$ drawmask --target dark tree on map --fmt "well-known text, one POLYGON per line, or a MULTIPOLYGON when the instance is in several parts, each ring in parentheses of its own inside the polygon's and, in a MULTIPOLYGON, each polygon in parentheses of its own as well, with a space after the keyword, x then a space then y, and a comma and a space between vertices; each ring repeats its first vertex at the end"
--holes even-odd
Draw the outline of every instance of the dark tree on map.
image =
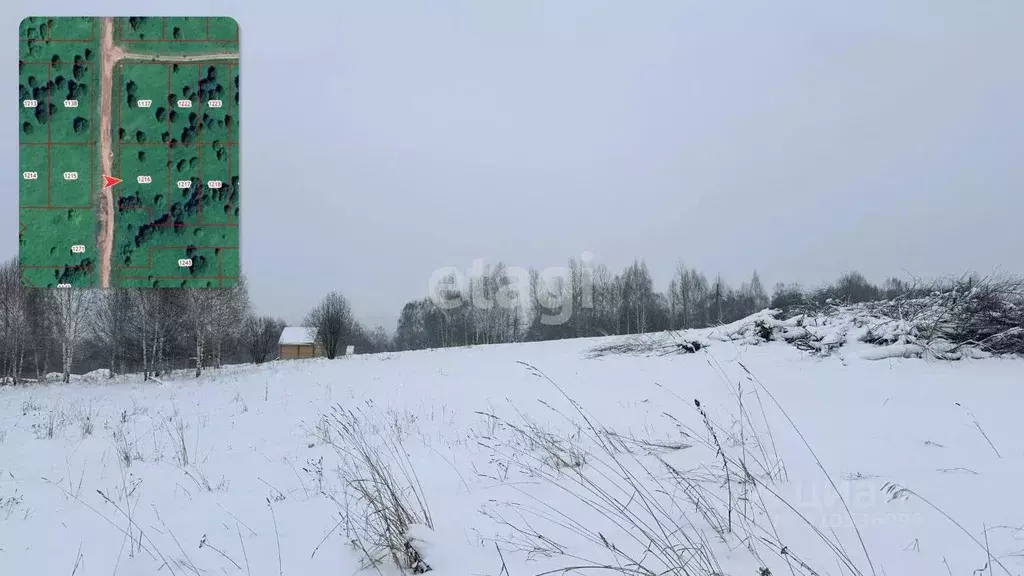
POLYGON ((172 37, 176 40, 180 40, 182 37, 182 32, 180 27, 174 27, 172 33, 172 37))
POLYGON ((57 88, 62 90, 65 89, 67 83, 65 77, 59 74, 54 80, 54 84, 57 88))
POLYGON ((118 209, 122 212, 139 208, 142 202, 137 192, 135 195, 129 196, 120 196, 118 200, 118 209))
POLYGON ((126 97, 126 103, 129 108, 135 108, 137 104, 137 100, 136 96, 138 85, 133 81, 129 80, 125 87, 126 97))
POLYGON ((140 130, 138 132, 137 130, 135 137, 137 142, 141 144, 146 143, 148 139, 145 133, 140 130))
POLYGON ((167 117, 167 109, 163 107, 159 107, 156 109, 155 116, 158 122, 164 122, 167 117))
POLYGON ((23 122, 22 125, 22 131, 26 134, 30 134, 34 133, 34 126, 29 122, 23 122))
POLYGON ((128 19, 130 27, 134 31, 136 31, 150 18, 146 17, 131 17, 128 19))
POLYGON ((65 266, 60 272, 54 271, 57 276, 57 283, 71 283, 84 281, 89 279, 90 273, 90 269, 93 263, 92 259, 86 258, 81 260, 79 265, 73 266, 65 266))
POLYGON ((40 105, 35 108, 35 118, 39 124, 47 124, 50 118, 49 107, 40 105))
POLYGON ((61 61, 58 54, 54 54, 51 59, 50 61, 51 63, 51 67, 56 68, 60 67, 61 63, 61 61))
POLYGON ((140 163, 144 163, 147 159, 147 155, 145 150, 141 150, 137 153, 137 157, 140 163))
POLYGON ((73 129, 75 133, 81 133, 89 129, 89 123, 87 119, 82 117, 76 117, 73 121, 73 129))

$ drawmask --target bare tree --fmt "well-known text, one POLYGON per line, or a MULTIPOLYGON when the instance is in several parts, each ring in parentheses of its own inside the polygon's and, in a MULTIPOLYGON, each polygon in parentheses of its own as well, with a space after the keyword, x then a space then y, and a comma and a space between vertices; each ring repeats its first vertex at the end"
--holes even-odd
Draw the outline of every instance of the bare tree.
POLYGON ((242 330, 242 336, 245 347, 251 361, 258 364, 265 362, 272 353, 279 339, 285 323, 270 316, 261 316, 250 314, 245 320, 242 330))
POLYGON ((216 308, 222 298, 218 291, 202 288, 188 288, 183 290, 184 304, 184 319, 190 336, 195 346, 195 376, 200 378, 204 366, 203 359, 206 346, 212 328, 216 313, 216 308))
POLYGON ((111 378, 123 368, 126 344, 131 325, 132 302, 130 293, 127 289, 115 287, 99 293, 95 299, 94 311, 91 315, 91 326, 93 335, 104 349, 108 357, 108 368, 111 378))
POLYGON ((142 288, 134 288, 129 291, 128 299, 132 306, 131 320, 134 337, 141 346, 141 364, 144 380, 148 380, 155 360, 155 340, 151 335, 151 331, 155 332, 153 325, 159 323, 159 316, 158 312, 160 293, 154 289, 142 288), (149 346, 151 339, 154 343, 154 351, 150 352, 149 346))
POLYGON ((30 342, 31 354, 34 371, 37 379, 42 379, 49 371, 51 353, 54 347, 55 330, 54 325, 54 305, 52 301, 52 290, 43 290, 27 289, 23 291, 28 343, 30 342))
POLYGON ((15 384, 20 383, 26 346, 28 318, 26 312, 26 289, 22 286, 20 265, 13 259, 0 266, 0 347, 3 353, 3 379, 15 384))
POLYGON ((338 352, 346 342, 350 335, 353 324, 352 312, 348 301, 340 294, 336 292, 330 292, 307 316, 305 322, 307 326, 315 329, 317 333, 317 338, 323 348, 324 352, 329 359, 335 358, 338 352))
POLYGON ((70 375, 73 363, 76 344, 81 336, 86 313, 87 301, 91 293, 89 290, 66 287, 53 289, 53 301, 55 305, 55 325, 57 332, 57 336, 61 346, 61 351, 63 382, 70 383, 70 375))
POLYGON ((224 347, 226 343, 237 342, 242 335, 242 326, 249 312, 250 305, 247 284, 243 276, 232 288, 209 290, 211 301, 210 335, 211 341, 213 366, 218 369, 223 365, 224 347))

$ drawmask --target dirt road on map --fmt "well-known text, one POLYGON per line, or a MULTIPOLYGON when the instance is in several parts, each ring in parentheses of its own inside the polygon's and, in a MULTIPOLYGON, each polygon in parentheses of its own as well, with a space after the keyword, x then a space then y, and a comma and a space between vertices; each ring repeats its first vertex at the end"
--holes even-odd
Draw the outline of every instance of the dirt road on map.
MULTIPOLYGON (((112 162, 113 158, 111 125, 112 109, 112 77, 114 66, 125 54, 113 43, 113 18, 103 18, 100 48, 101 64, 100 87, 100 142, 101 166, 103 174, 112 175, 112 162)), ((112 190, 108 188, 101 189, 97 216, 99 227, 97 242, 100 268, 100 286, 106 289, 109 285, 110 269, 114 231, 114 211, 112 190)))
MULTIPOLYGON (((113 18, 103 18, 100 48, 101 64, 100 87, 100 143, 101 167, 104 175, 113 175, 112 117, 113 111, 113 93, 112 78, 115 65, 122 60, 137 60, 163 62, 191 62, 211 60, 238 59, 239 54, 226 52, 218 53, 187 55, 156 55, 127 52, 114 44, 113 18)), ((113 193, 110 188, 101 189, 97 215, 99 227, 97 241, 100 270, 100 287, 105 288, 109 287, 114 233, 114 214, 113 193)))

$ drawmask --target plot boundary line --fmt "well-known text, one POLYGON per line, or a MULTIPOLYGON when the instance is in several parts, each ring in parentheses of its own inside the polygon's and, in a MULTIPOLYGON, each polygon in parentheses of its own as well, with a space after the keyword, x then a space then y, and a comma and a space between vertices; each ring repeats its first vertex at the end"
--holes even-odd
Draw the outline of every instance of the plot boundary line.
POLYGON ((119 44, 157 44, 164 43, 168 44, 183 43, 202 43, 200 42, 219 44, 236 44, 240 43, 240 26, 235 20, 235 34, 234 38, 226 39, 210 39, 210 19, 225 18, 224 16, 212 16, 200 17, 205 19, 205 34, 203 38, 183 39, 179 39, 167 38, 167 18, 181 18, 181 16, 161 17, 161 39, 131 39, 125 38, 123 27, 123 22, 126 17, 117 17, 115 25, 115 41, 119 44))

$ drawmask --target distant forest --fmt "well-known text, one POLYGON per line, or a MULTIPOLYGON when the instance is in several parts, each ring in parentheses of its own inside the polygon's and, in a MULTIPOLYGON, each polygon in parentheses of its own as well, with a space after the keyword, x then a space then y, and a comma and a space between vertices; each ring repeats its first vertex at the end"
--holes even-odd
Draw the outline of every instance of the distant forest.
MULTIPOLYGON (((441 283, 435 294, 405 304, 393 333, 381 326, 369 327, 358 321, 344 295, 333 291, 312 307, 304 323, 317 328, 325 354, 332 359, 353 345, 357 353, 366 353, 639 333, 704 327, 733 321, 768 307, 784 309, 823 304, 831 300, 855 303, 891 298, 914 289, 910 283, 893 277, 876 286, 856 271, 845 274, 829 285, 811 289, 794 284, 776 284, 769 295, 756 272, 738 287, 680 264, 665 291, 656 290, 646 263, 638 260, 616 275, 603 266, 591 267, 571 258, 564 274, 553 278, 531 270, 526 291, 515 290, 507 268, 497 263, 459 286, 452 277, 441 283), (444 306, 443 302, 461 302, 456 306, 444 306)), ((0 383, 17 383, 60 371, 66 382, 72 374, 106 368, 111 373, 141 373, 144 378, 158 377, 166 371, 187 368, 199 376, 206 369, 236 363, 270 361, 277 357, 277 342, 285 322, 274 316, 253 312, 245 279, 232 289, 122 289, 99 290, 26 288, 22 285, 19 265, 14 259, 0 266, 0 383)))
POLYGON ((394 337, 388 344, 397 350, 629 334, 704 327, 735 321, 767 307, 786 309, 801 305, 822 304, 831 299, 849 302, 864 302, 894 297, 911 289, 910 284, 897 278, 889 278, 880 286, 870 282, 857 271, 846 273, 828 286, 808 289, 796 284, 776 284, 769 296, 756 271, 736 288, 719 276, 710 279, 701 271, 680 264, 666 290, 656 290, 646 263, 638 260, 614 276, 605 266, 588 267, 571 258, 566 275, 546 280, 536 271, 530 272, 528 301, 508 306, 479 307, 472 304, 475 299, 502 302, 502 290, 510 283, 503 265, 497 264, 478 277, 469 279, 468 286, 446 288, 442 294, 407 303, 402 309, 394 337), (436 302, 457 299, 466 302, 461 307, 446 310, 436 302))

